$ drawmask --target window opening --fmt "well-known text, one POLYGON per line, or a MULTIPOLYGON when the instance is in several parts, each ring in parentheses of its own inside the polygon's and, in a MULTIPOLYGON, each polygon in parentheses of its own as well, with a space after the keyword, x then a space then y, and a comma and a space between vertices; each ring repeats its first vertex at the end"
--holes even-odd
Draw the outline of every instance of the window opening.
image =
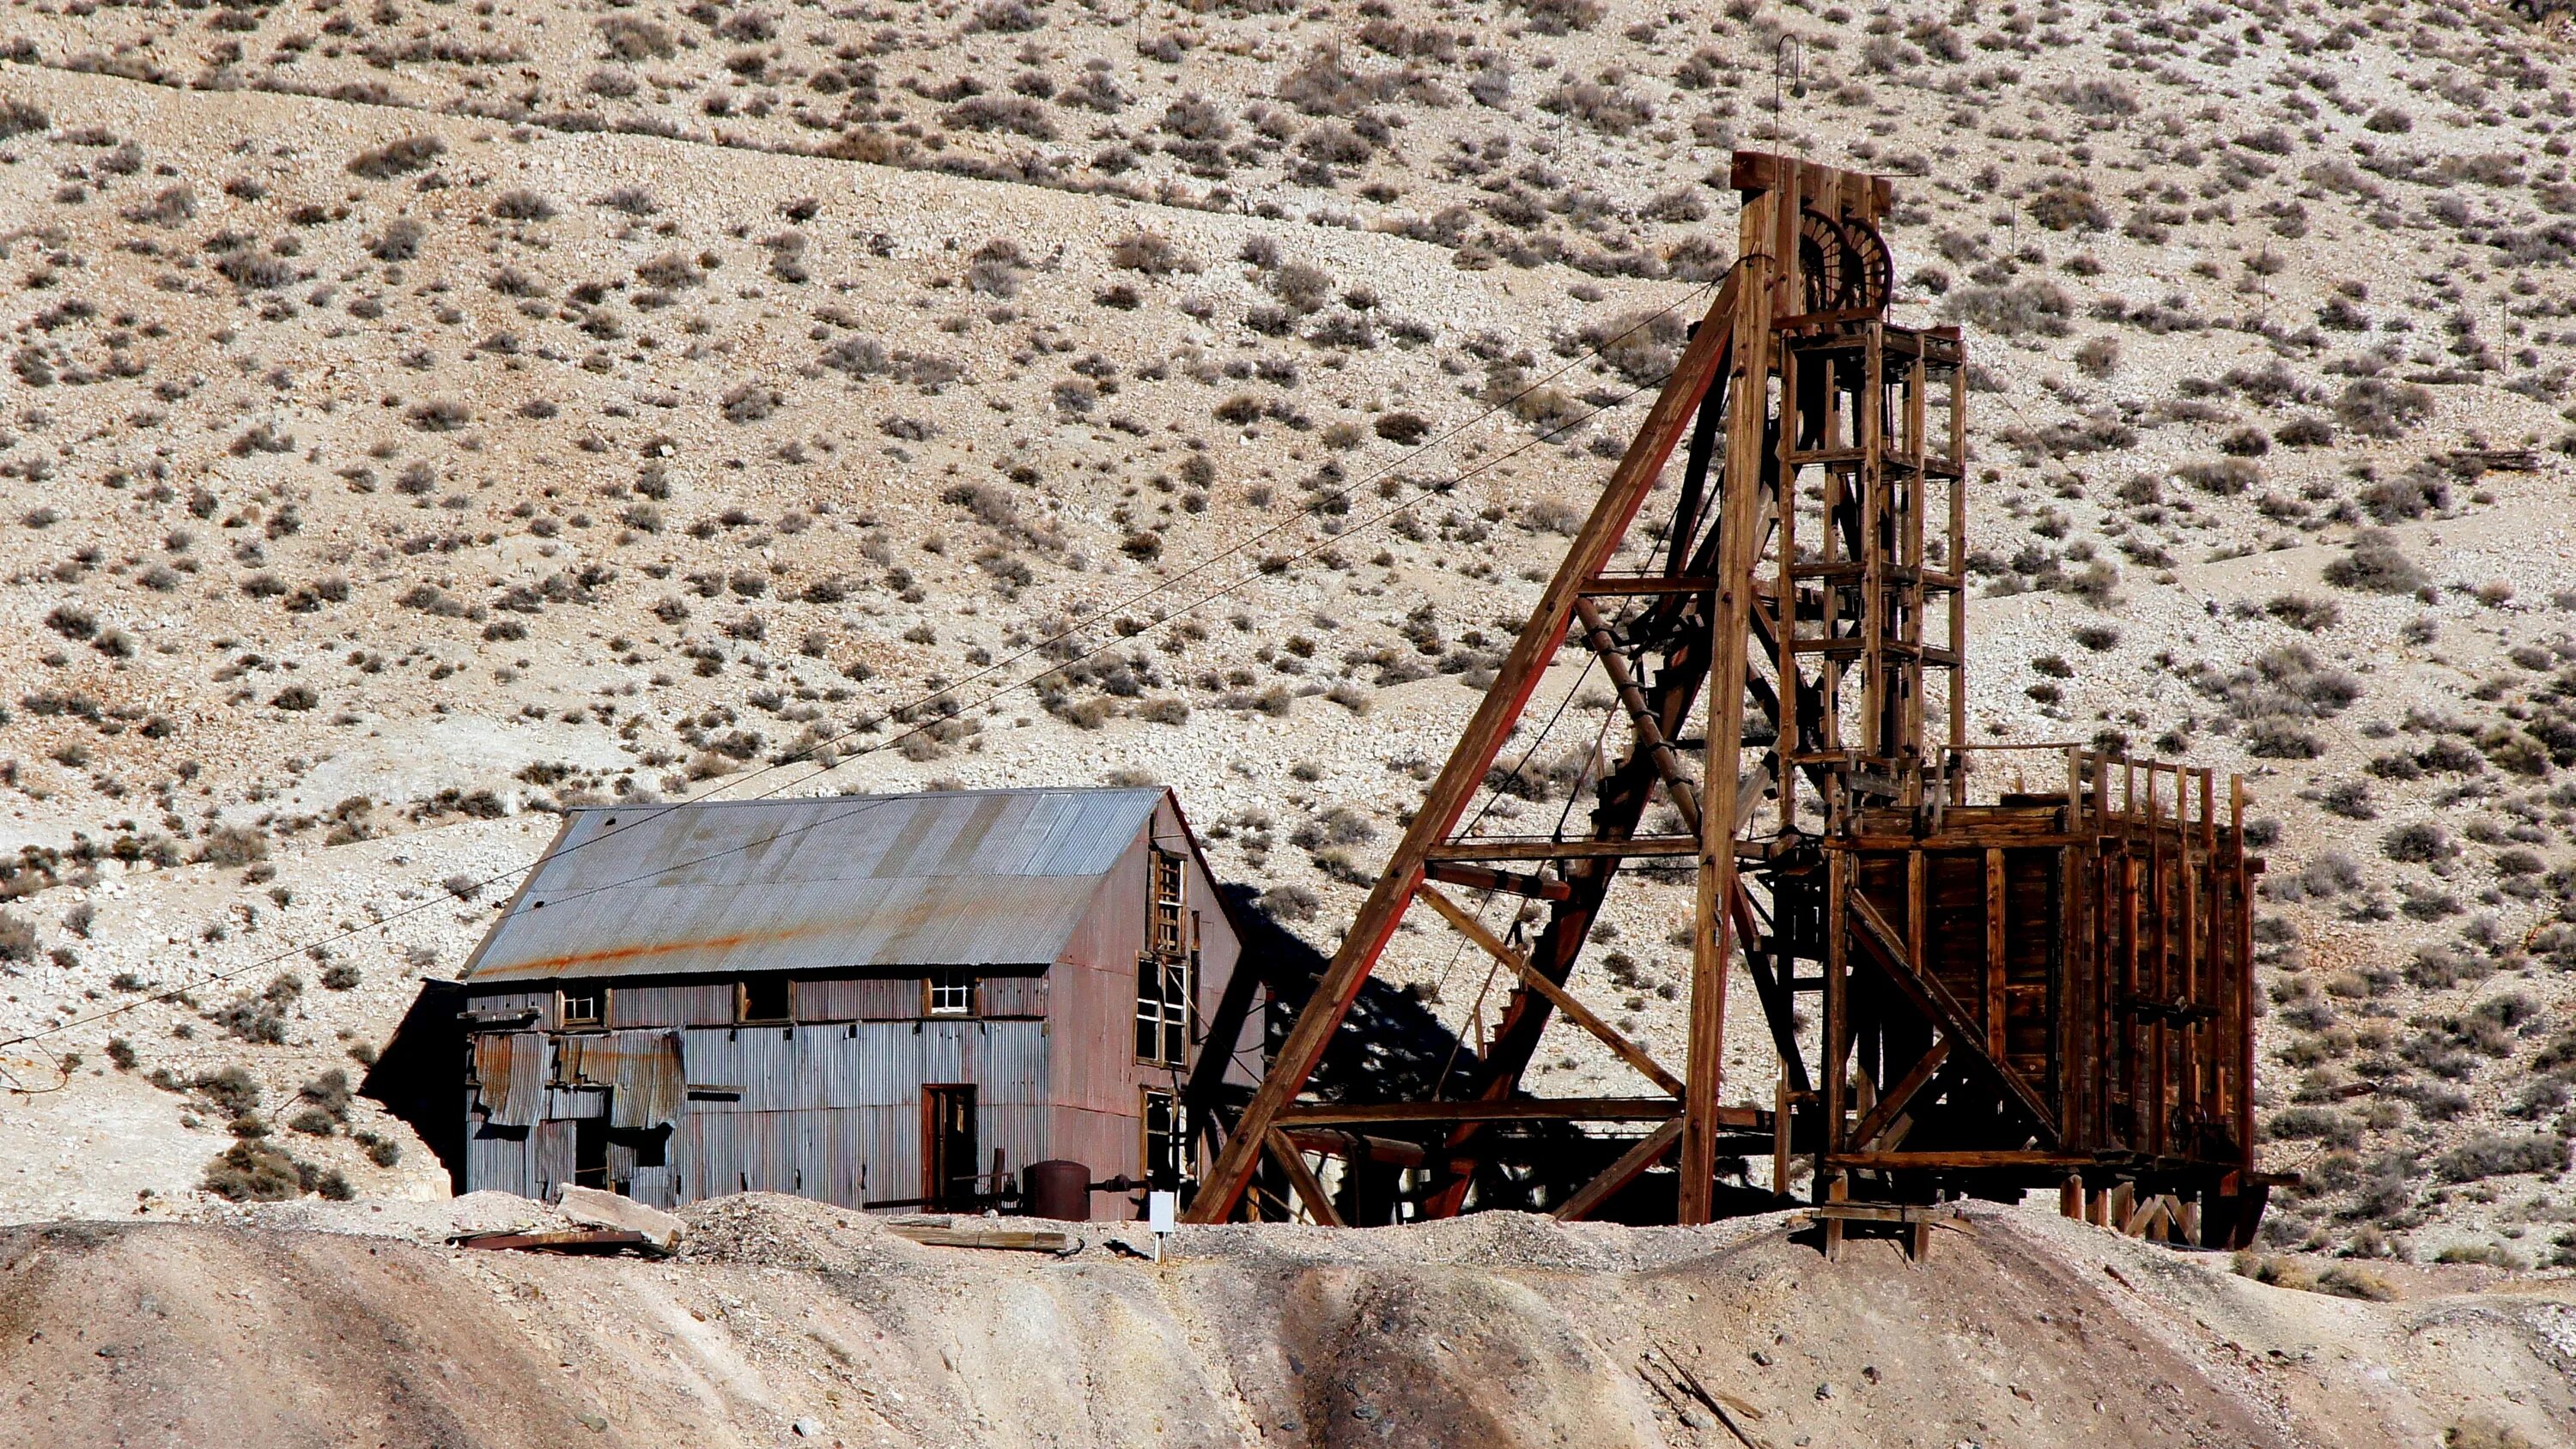
POLYGON ((565 1028, 602 1025, 605 1013, 605 991, 597 987, 575 990, 566 990, 559 993, 558 1025, 565 1028))
POLYGON ((1176 1190, 1186 1176, 1187 1133, 1185 1110, 1173 1092, 1147 1088, 1142 1095, 1142 1169, 1150 1187, 1162 1190, 1176 1190))
POLYGON ((932 972, 926 982, 928 1016, 976 1016, 979 980, 970 970, 950 969, 932 972))
POLYGON ((768 975, 748 978, 742 982, 739 995, 739 1021, 747 1023, 784 1022, 792 1019, 792 982, 784 976, 768 975))

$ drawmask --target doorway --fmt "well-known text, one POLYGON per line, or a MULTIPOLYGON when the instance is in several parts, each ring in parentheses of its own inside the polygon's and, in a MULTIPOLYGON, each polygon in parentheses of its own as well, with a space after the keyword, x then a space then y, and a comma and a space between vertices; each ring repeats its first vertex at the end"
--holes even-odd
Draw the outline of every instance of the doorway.
POLYGON ((925 1086, 924 1195, 932 1209, 965 1210, 975 1207, 979 1145, 977 1122, 977 1087, 970 1085, 925 1086))

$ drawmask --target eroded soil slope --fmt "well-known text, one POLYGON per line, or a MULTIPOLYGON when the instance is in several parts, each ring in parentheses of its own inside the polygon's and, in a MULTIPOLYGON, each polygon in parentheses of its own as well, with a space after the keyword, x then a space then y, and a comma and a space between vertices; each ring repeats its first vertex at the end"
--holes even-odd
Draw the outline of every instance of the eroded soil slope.
POLYGON ((1280 1227, 1191 1229, 1158 1267, 1108 1247, 1111 1225, 1085 1226, 1086 1250, 1068 1259, 916 1247, 869 1220, 793 1199, 750 1197, 700 1205, 679 1262, 556 1259, 444 1249, 417 1207, 297 1208, 228 1226, 59 1224, 0 1236, 0 1435, 12 1443, 1126 1445, 1650 1445, 2433 1444, 2463 1424, 2550 1445, 2576 1434, 2576 1295, 2567 1285, 2420 1279, 2396 1302, 2367 1303, 2259 1285, 2197 1259, 2020 1212, 1985 1210, 1914 1267, 1883 1243, 1861 1243, 1830 1265, 1773 1218, 1700 1231, 1571 1227, 1499 1214, 1422 1228, 1340 1233, 1280 1227), (1677 1365, 1704 1384, 1736 1429, 1670 1388, 1677 1365))

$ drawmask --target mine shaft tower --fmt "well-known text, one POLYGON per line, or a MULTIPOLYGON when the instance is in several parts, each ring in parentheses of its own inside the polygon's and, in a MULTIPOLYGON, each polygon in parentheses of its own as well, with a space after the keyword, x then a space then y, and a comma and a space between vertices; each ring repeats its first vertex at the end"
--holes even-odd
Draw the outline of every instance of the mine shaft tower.
POLYGON ((1742 198, 1739 256, 1250 1101, 1237 1113, 1189 1210, 1196 1222, 1281 1212, 1292 1197, 1321 1222, 1342 1221, 1306 1155, 1317 1151, 1414 1167, 1413 1212, 1439 1217, 1510 1198, 1555 1170, 1554 1214, 1688 1222, 1782 1200, 1801 1162, 1815 1203, 1907 1206, 2057 1186, 2066 1211, 2215 1242, 2242 1242, 2263 1205, 2253 1160, 2251 959, 2242 780, 2086 747, 1971 747, 1966 737, 1966 365, 1959 331, 1888 322, 1893 265, 1877 225, 1893 203, 1888 181, 1767 154, 1737 153, 1731 177, 1742 198), (1435 1087, 1442 1100, 1315 1100, 1310 1081, 1411 906, 1426 907, 1505 972, 1515 988, 1463 1091, 1435 1087), (1694 875, 1687 1060, 1659 1062, 1569 990, 1569 978, 1622 868, 1694 875), (1560 657, 1599 671, 1616 703, 1588 832, 1487 833, 1489 774, 1560 657), (1543 1031, 1560 1014, 1596 1038, 1655 1089, 1634 1097, 1531 1097, 1521 1087, 1543 1031), (1769 1106, 1721 1104, 1729 968, 1740 953, 1778 1060, 1769 1106), (1718 1189, 1719 1167, 1769 1155, 1771 1193, 1718 1189), (1636 1136, 1604 1138, 1568 1125, 1625 1123, 1636 1136), (1636 527, 1649 499, 1664 502, 1660 527, 1636 527))

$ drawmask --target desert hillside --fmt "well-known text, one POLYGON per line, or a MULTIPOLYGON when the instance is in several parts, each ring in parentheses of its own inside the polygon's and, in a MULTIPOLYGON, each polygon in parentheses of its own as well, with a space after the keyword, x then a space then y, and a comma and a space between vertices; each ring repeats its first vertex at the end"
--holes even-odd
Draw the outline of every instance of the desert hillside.
MULTIPOLYGON (((2576 1258, 2565 1169, 2576 1058, 2576 511, 2564 393, 2576 359, 2576 79, 2556 21, 2459 4, 1666 8, 1629 2, 783 5, 13 4, 0 21, 0 477, 0 797, 8 825, 0 1023, 16 1094, 0 1104, 0 1204, 11 1217, 203 1210, 202 1190, 433 1193, 435 1165, 346 1086, 425 976, 452 974, 566 803, 1010 783, 1168 780, 1233 880, 1327 947, 1732 255, 1731 148, 1789 151, 1894 177, 1900 315, 1967 328, 1975 372, 1973 727, 1983 738, 2109 740, 2250 775, 2271 861, 2263 920, 2268 1157, 2307 1182, 2274 1206, 2275 1246, 2532 1267, 2576 1258)), ((1645 891, 1619 906, 1577 986, 1651 1046, 1678 1054, 1673 901, 1645 891)), ((1401 972, 1458 1025, 1498 990, 1429 931, 1405 937, 1401 972)), ((1525 739, 1499 812, 1563 810, 1589 741, 1525 739)), ((1571 1035, 1542 1056, 1539 1091, 1616 1081, 1617 1062, 1571 1035)), ((1768 1045, 1748 1019, 1729 1062, 1744 1095, 1768 1100, 1768 1045)))
POLYGON ((1855 1242, 1829 1263, 1777 1215, 1695 1230, 1570 1226, 1505 1212, 1395 1229, 1187 1228, 1150 1264, 1135 1225, 1083 1224, 1069 1257, 918 1246, 869 1217, 774 1195, 720 1199, 691 1207, 676 1262, 448 1249, 443 1232, 523 1225, 527 1201, 478 1193, 453 1204, 271 1205, 204 1226, 73 1223, 0 1231, 0 1310, 17 1329, 0 1342, 0 1424, 19 1443, 250 1443, 1123 1446, 1633 1446, 1637 1449, 1783 1449, 1802 1442, 1951 1448, 1962 1443, 2178 1446, 2542 1445, 2566 1442, 2575 1308, 2562 1285, 2516 1288, 2490 1268, 2328 1268, 2357 1298, 2254 1282, 2206 1258, 2015 1210, 1982 1207, 1912 1267, 1888 1241, 1855 1242))

